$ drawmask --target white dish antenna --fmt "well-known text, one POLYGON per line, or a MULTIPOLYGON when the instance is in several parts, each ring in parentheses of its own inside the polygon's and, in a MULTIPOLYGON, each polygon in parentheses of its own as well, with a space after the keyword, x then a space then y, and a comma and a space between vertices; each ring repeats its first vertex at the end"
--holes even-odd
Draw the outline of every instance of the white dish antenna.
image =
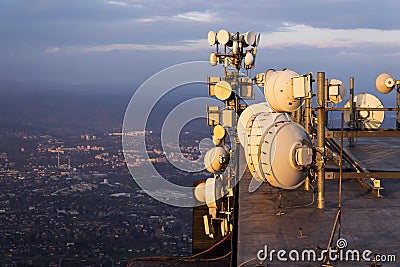
POLYGON ((247 45, 251 46, 255 43, 256 39, 256 36, 254 32, 253 31, 249 31, 244 34, 244 40, 247 45))
POLYGON ((217 36, 215 32, 213 31, 209 31, 208 34, 208 42, 210 46, 212 46, 216 44, 217 42, 217 36))
POLYGON ((216 53, 212 52, 210 55, 210 64, 213 66, 217 65, 218 61, 216 53))
POLYGON ((207 182, 203 181, 196 185, 196 187, 194 189, 194 195, 196 199, 200 202, 204 203, 206 202, 205 193, 205 189, 206 183, 207 182))
POLYGON ((261 34, 259 33, 257 33, 255 38, 255 42, 253 46, 258 47, 261 37, 261 34))
POLYGON ((229 152, 222 147, 215 147, 207 151, 207 152, 204 158, 204 164, 206 168, 206 170, 210 172, 210 173, 214 173, 223 172, 229 162, 229 152))
POLYGON ((219 146, 222 142, 226 135, 226 131, 224 127, 220 125, 218 125, 214 127, 213 132, 213 136, 212 138, 214 145, 219 146))
POLYGON ((226 133, 226 131, 224 127, 220 125, 218 125, 214 127, 213 132, 213 136, 217 137, 215 138, 221 140, 225 137, 226 133))
POLYGON ((235 55, 239 53, 239 43, 238 41, 234 41, 232 45, 232 51, 234 55, 235 53, 235 55))
MULTIPOLYGON (((381 125, 384 119, 384 111, 372 111, 362 110, 358 112, 357 127, 364 129, 378 129, 381 125)), ((361 94, 357 94, 354 98, 355 106, 363 108, 384 108, 382 103, 376 96, 366 93, 361 94)), ((347 124, 350 125, 350 111, 346 110, 344 113, 344 118, 347 124)), ((343 106, 346 108, 350 107, 349 101, 343 106)))
POLYGON ((209 178, 206 180, 205 193, 205 199, 208 207, 211 208, 217 208, 217 200, 221 198, 223 194, 222 193, 222 187, 220 179, 213 178, 209 178))
POLYGON ((215 95, 218 99, 223 101, 228 99, 232 94, 232 88, 230 84, 228 82, 224 81, 218 81, 214 88, 214 93, 215 95))
POLYGON ((337 104, 343 101, 346 95, 346 91, 347 91, 345 84, 340 80, 336 79, 331 79, 330 81, 329 79, 328 90, 329 93, 328 98, 329 102, 336 104, 337 104))
POLYGON ((219 209, 221 204, 220 198, 224 195, 223 187, 221 181, 221 179, 212 177, 214 178, 209 178, 205 181, 200 182, 194 189, 194 195, 196 199, 200 202, 205 203, 209 209, 209 212, 213 219, 217 217, 217 209, 219 209))
POLYGON ((249 51, 247 51, 245 57, 244 61, 245 65, 245 66, 249 66, 253 65, 254 61, 254 57, 252 53, 249 51))
POLYGON ((396 83, 393 76, 389 73, 381 73, 381 74, 377 76, 375 86, 376 84, 376 88, 380 93, 384 94, 387 94, 391 92, 393 90, 396 83))
POLYGON ((217 39, 220 44, 224 45, 228 44, 229 41, 231 41, 231 32, 230 34, 227 30, 221 29, 222 30, 218 31, 217 35, 217 39))

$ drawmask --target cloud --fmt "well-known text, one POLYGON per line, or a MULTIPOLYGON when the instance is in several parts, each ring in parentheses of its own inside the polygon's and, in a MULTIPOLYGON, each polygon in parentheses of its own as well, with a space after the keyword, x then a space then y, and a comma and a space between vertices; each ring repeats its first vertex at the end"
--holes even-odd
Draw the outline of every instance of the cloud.
POLYGON ((177 15, 169 16, 155 16, 143 18, 139 18, 131 20, 131 22, 136 23, 148 23, 160 21, 182 21, 197 22, 210 23, 214 22, 221 21, 220 17, 218 13, 207 10, 205 12, 201 12, 195 11, 185 12, 177 15))
POLYGON ((131 23, 150 23, 162 20, 166 17, 157 16, 153 16, 155 17, 141 18, 130 20, 131 23))
POLYGON ((133 3, 129 1, 128 2, 124 1, 118 1, 110 0, 106 0, 106 3, 110 5, 119 6, 132 6, 138 8, 142 8, 143 6, 141 4, 133 3))
POLYGON ((107 1, 107 4, 121 6, 127 6, 128 4, 126 2, 118 1, 107 1))
POLYGON ((363 55, 363 53, 357 52, 356 52, 341 51, 336 55, 341 56, 359 56, 363 55))
MULTIPOLYGON (((359 56, 364 54, 357 50, 359 48, 368 46, 377 47, 391 46, 395 48, 400 46, 400 30, 359 29, 334 29, 313 27, 308 25, 283 23, 280 27, 269 33, 262 33, 260 48, 267 49, 284 49, 304 46, 318 49, 329 48, 336 48, 340 49, 337 53, 338 56, 359 56), (357 51, 353 51, 356 47, 357 51)), ((74 46, 61 48, 64 52, 77 53, 105 53, 115 51, 175 51, 188 52, 204 50, 211 50, 205 38, 203 39, 188 39, 179 41, 172 43, 147 44, 139 43, 116 43, 92 46, 74 46)), ((58 47, 46 49, 46 53, 51 54, 59 53, 62 50, 58 47)), ((142 18, 143 22, 151 22, 155 20, 161 20, 166 17, 154 17, 152 18, 142 18)), ((207 19, 200 16, 195 15, 189 18, 198 22, 202 19, 207 19)), ((189 19, 184 16, 179 19, 189 19)), ((176 16, 168 19, 176 19, 176 16)))
POLYGON ((71 48, 70 50, 74 50, 83 53, 103 52, 122 51, 195 51, 209 49, 209 47, 206 40, 183 40, 178 42, 178 43, 174 45, 166 44, 113 44, 105 45, 80 48, 76 47, 71 48))
POLYGON ((365 44, 369 45, 390 46, 399 46, 400 42, 400 30, 386 30, 362 28, 350 29, 340 29, 320 28, 302 24, 298 24, 282 23, 284 24, 272 33, 262 33, 261 47, 266 48, 273 48, 277 49, 286 47, 305 46, 317 48, 349 48, 365 44))
POLYGON ((187 21, 202 22, 206 22, 208 23, 213 22, 220 21, 220 19, 218 15, 218 13, 207 10, 208 11, 203 12, 199 12, 195 11, 179 14, 173 17, 174 19, 178 20, 187 21))
POLYGON ((362 56, 365 54, 363 53, 357 52, 341 51, 340 52, 336 54, 339 56, 362 56))
POLYGON ((56 54, 60 52, 62 50, 58 47, 52 47, 54 48, 49 48, 45 50, 45 53, 50 54, 56 54))
POLYGON ((386 53, 382 54, 382 56, 387 57, 400 57, 400 52, 394 52, 392 53, 386 53))

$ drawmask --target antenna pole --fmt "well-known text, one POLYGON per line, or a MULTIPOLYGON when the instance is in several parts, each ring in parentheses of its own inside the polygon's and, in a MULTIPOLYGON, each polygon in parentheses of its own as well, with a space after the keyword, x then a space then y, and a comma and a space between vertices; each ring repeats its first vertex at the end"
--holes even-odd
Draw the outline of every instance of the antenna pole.
MULTIPOLYGON (((349 99, 350 107, 350 123, 349 127, 351 131, 352 130, 355 128, 355 117, 354 98, 354 78, 352 77, 350 77, 350 101, 349 99)), ((354 139, 355 138, 351 137, 349 139, 349 145, 350 147, 354 147, 354 139)))
MULTIPOLYGON (((331 233, 330 237, 326 251, 330 251, 329 250, 332 246, 334 236, 336 232, 336 228, 338 231, 338 239, 340 239, 341 235, 341 220, 342 212, 341 214, 342 198, 342 185, 343 163, 343 156, 344 134, 344 114, 342 111, 341 120, 341 129, 340 150, 340 158, 339 162, 340 168, 339 182, 338 199, 338 208, 334 224, 331 233)), ((323 259, 324 263, 322 266, 330 267, 334 266, 330 264, 329 258, 325 255, 324 260, 323 259)))
POLYGON ((311 127, 311 121, 312 113, 311 111, 312 99, 311 97, 307 97, 305 100, 305 128, 306 132, 309 134, 310 138, 312 134, 311 127))
POLYGON ((317 151, 316 155, 317 177, 318 184, 317 205, 317 209, 324 209, 325 205, 325 168, 325 162, 324 158, 325 152, 325 72, 318 72, 317 76, 318 82, 318 86, 317 103, 318 107, 317 122, 318 123, 317 127, 317 151))
POLYGON ((399 130, 400 130, 400 86, 398 85, 397 84, 396 93, 396 129, 399 130))
POLYGON ((342 112, 341 117, 341 130, 340 149, 340 166, 339 183, 338 202, 338 211, 339 215, 338 222, 337 228, 338 226, 338 236, 340 239, 341 233, 341 217, 342 197, 342 193, 343 167, 343 156, 344 136, 344 112, 342 112))
MULTIPOLYGON (((310 138, 312 138, 311 123, 312 111, 311 113, 312 103, 312 93, 313 95, 312 89, 311 89, 308 96, 305 99, 304 116, 301 120, 302 122, 304 117, 304 126, 306 131, 310 138)), ((304 190, 308 191, 311 190, 311 183, 309 175, 308 175, 305 180, 304 186, 304 190)), ((310 82, 310 88, 312 88, 312 82, 313 78, 311 75, 310 82)))

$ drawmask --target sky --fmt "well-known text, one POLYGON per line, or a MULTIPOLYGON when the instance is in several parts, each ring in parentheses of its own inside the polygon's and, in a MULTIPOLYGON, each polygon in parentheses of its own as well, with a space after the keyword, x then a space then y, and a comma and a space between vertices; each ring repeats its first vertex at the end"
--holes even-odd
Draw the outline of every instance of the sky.
POLYGON ((400 21, 397 17, 397 12, 400 8, 399 0, 318 0, 218 1, 105 0, 0 0, 0 79, 22 81, 41 80, 72 83, 120 83, 138 85, 154 73, 174 64, 196 60, 208 60, 213 48, 208 45, 206 38, 209 30, 227 29, 232 32, 245 32, 251 30, 262 34, 253 75, 271 68, 277 69, 288 68, 302 74, 324 70, 328 78, 339 78, 347 83, 350 76, 356 77, 356 90, 367 91, 374 89, 374 78, 381 72, 390 72, 397 77, 400 56, 400 21))

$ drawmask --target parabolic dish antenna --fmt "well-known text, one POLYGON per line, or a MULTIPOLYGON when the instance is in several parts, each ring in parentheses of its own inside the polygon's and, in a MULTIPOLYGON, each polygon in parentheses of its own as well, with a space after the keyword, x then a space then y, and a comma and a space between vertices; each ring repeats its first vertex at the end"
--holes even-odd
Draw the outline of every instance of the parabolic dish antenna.
POLYGON ((223 101, 228 99, 232 94, 232 88, 230 84, 228 82, 224 81, 220 81, 215 85, 214 89, 215 95, 218 99, 223 101))
POLYGON ((390 93, 393 89, 395 85, 395 81, 393 77, 390 73, 381 73, 381 74, 377 76, 375 86, 376 84, 376 88, 380 93, 385 94, 390 93))
POLYGON ((231 35, 227 30, 221 29, 217 34, 217 39, 220 44, 224 45, 228 44, 229 41, 231 41, 231 35))
POLYGON ((249 31, 244 34, 244 40, 247 45, 252 45, 254 44, 256 40, 256 36, 254 32, 253 31, 249 31))
POLYGON ((346 95, 346 91, 347 91, 345 84, 340 80, 336 79, 333 79, 329 80, 328 89, 329 87, 329 101, 335 104, 337 104, 343 101, 346 95))
POLYGON ((208 42, 210 46, 212 46, 216 44, 217 40, 216 36, 217 38, 217 36, 215 32, 213 31, 209 31, 208 34, 208 42))
MULTIPOLYGON (((358 112, 358 118, 356 122, 357 128, 366 129, 378 129, 381 125, 384 119, 384 111, 372 111, 362 110, 358 112)), ((383 108, 383 104, 378 98, 371 94, 365 93, 361 93, 363 94, 358 94, 354 97, 355 107, 368 108, 383 108)), ((350 111, 346 110, 344 113, 344 118, 347 125, 351 124, 350 123, 350 111)), ((350 107, 350 103, 348 100, 344 106, 346 108, 350 107)))

